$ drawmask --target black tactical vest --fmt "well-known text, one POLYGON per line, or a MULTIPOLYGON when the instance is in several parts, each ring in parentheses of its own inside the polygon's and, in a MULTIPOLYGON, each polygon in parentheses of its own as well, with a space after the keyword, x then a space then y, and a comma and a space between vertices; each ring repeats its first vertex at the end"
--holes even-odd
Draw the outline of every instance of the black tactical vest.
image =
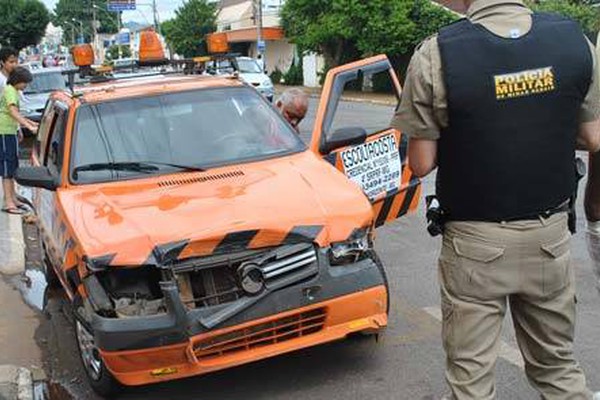
POLYGON ((574 161, 576 140, 581 106, 590 86, 593 70, 593 61, 589 46, 577 24, 562 17, 544 14, 534 14, 531 31, 518 39, 499 37, 478 24, 462 20, 443 29, 438 38, 448 99, 449 127, 441 132, 438 148, 438 194, 443 208, 449 215, 449 220, 500 221, 533 215, 557 207, 571 196, 576 184, 574 161))

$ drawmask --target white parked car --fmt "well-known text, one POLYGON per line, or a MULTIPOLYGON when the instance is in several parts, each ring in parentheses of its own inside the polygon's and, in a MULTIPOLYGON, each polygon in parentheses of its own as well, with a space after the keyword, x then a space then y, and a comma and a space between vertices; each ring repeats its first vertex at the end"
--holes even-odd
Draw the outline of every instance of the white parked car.
POLYGON ((241 79, 254 87, 266 98, 272 102, 274 97, 274 87, 272 81, 260 66, 258 62, 254 58, 248 57, 239 56, 220 59, 212 62, 207 65, 207 72, 210 74, 230 74, 237 71, 241 79))

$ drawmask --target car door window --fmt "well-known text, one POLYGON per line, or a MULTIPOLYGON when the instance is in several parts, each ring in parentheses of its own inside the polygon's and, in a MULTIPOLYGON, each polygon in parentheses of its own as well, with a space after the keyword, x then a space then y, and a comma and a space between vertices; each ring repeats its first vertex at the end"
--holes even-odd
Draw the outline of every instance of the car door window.
POLYGON ((42 116, 36 137, 37 137, 37 145, 40 152, 44 149, 55 118, 55 103, 53 100, 49 100, 46 105, 45 110, 42 116))
POLYGON ((339 73, 332 88, 331 96, 321 126, 324 142, 333 137, 337 131, 344 128, 355 127, 365 128, 368 137, 389 128, 399 100, 395 84, 389 71, 390 65, 388 60, 381 61, 355 69, 339 73), (359 92, 363 97, 365 92, 373 98, 368 107, 362 102, 350 101, 359 92), (389 98, 394 99, 395 96, 395 101, 389 102, 389 98), (365 107, 369 112, 364 112, 365 107), (346 102, 342 99, 350 99, 346 102))
POLYGON ((54 117, 51 126, 49 135, 46 146, 46 152, 44 161, 44 165, 47 166, 50 173, 56 176, 60 176, 60 172, 63 164, 64 140, 67 113, 64 109, 57 107, 54 113, 54 117))

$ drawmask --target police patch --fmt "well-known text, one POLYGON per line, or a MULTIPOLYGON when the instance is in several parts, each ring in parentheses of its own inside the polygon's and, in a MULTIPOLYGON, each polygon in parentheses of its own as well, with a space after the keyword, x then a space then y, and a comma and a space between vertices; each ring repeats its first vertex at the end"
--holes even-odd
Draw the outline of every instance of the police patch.
POLYGON ((555 78, 552 66, 543 68, 535 69, 506 74, 498 75, 494 76, 496 99, 501 100, 529 96, 554 91, 555 89, 555 78))

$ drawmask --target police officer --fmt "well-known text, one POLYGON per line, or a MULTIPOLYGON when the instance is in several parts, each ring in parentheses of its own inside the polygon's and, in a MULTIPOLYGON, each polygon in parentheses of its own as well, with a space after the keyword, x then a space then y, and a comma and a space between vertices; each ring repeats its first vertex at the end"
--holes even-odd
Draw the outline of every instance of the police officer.
MULTIPOLYGON (((592 261, 592 266, 597 278, 596 282, 598 290, 600 291, 600 153, 590 153, 589 160, 589 167, 588 182, 586 190, 585 203, 585 208, 588 225, 587 237, 589 250, 592 261)), ((600 34, 599 34, 596 47, 596 51, 597 57, 600 53, 600 34)))
POLYGON ((598 290, 600 290, 600 153, 590 154, 588 184, 586 190, 585 206, 588 225, 587 237, 589 250, 593 268, 597 278, 596 282, 598 290))
POLYGON ((412 58, 407 74, 401 105, 393 121, 394 126, 409 135, 409 163, 415 174, 425 176, 438 166, 437 192, 446 220, 439 269, 443 320, 442 335, 447 358, 446 377, 455 399, 494 399, 496 394, 494 371, 504 317, 510 309, 518 343, 525 361, 528 379, 545 399, 592 399, 584 375, 574 358, 572 350, 575 320, 575 291, 569 243, 567 207, 576 185, 575 147, 596 152, 600 147, 600 87, 595 73, 596 63, 593 47, 585 38, 577 24, 559 16, 532 13, 521 0, 464 0, 469 7, 466 18, 443 29, 435 36, 425 41, 412 58))

